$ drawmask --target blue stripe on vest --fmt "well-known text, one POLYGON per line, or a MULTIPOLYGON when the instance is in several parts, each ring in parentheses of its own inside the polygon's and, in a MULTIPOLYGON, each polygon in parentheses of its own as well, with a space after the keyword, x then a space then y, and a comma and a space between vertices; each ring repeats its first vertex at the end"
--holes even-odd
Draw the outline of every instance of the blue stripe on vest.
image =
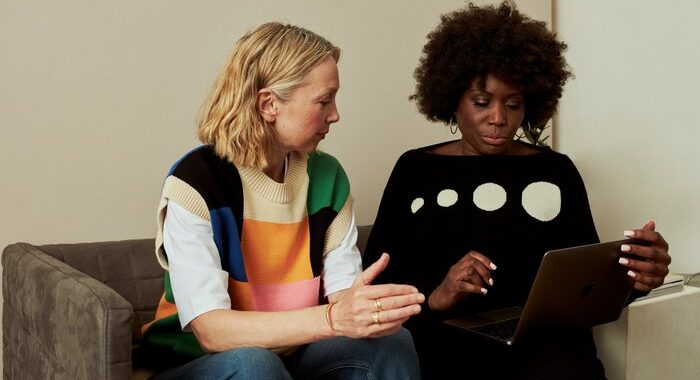
POLYGON ((214 236, 214 240, 220 255, 222 267, 223 270, 227 271, 232 278, 241 282, 247 282, 247 277, 245 272, 239 235, 235 219, 232 210, 228 207, 216 209, 210 210, 211 223, 214 236))

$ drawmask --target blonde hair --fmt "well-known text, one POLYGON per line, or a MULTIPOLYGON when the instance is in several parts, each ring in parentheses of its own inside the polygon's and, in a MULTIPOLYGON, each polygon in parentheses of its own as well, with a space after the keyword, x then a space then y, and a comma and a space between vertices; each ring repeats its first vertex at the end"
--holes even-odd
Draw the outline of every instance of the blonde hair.
POLYGON ((267 158, 277 147, 277 137, 273 127, 263 119, 257 109, 257 94, 260 89, 268 88, 283 101, 288 100, 292 92, 301 85, 306 75, 330 55, 337 62, 340 57, 340 49, 319 35, 300 27, 270 21, 250 31, 237 41, 223 69, 219 75, 212 90, 202 108, 197 133, 198 138, 205 144, 212 144, 216 153, 239 167, 255 167, 263 169, 268 165, 267 158))

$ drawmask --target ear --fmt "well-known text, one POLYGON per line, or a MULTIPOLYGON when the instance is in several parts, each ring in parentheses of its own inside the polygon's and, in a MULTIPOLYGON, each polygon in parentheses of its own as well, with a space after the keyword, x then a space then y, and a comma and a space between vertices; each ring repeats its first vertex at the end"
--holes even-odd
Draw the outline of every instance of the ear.
POLYGON ((278 100, 274 93, 270 89, 264 88, 258 91, 256 101, 257 105, 257 109, 260 114, 264 120, 270 123, 274 122, 277 114, 277 104, 278 100))

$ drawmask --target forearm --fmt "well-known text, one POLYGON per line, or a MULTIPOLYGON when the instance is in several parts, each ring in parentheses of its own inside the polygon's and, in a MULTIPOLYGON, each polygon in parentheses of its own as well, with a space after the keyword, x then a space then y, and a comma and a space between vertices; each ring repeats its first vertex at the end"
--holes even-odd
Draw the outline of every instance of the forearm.
POLYGON ((471 296, 471 294, 462 292, 459 293, 446 291, 442 284, 432 290, 428 299, 428 304, 431 311, 441 313, 449 311, 458 303, 471 296))
POLYGON ((439 285, 431 292, 428 298, 428 303, 430 310, 437 311, 444 311, 450 308, 451 302, 445 299, 444 292, 441 291, 441 287, 439 285))
POLYGON ((311 307, 287 311, 266 312, 225 310, 214 310, 204 313, 193 320, 190 325, 201 347, 208 352, 220 352, 240 347, 251 346, 273 349, 301 345, 332 337, 337 334, 331 329, 326 320, 325 314, 327 305, 311 307))

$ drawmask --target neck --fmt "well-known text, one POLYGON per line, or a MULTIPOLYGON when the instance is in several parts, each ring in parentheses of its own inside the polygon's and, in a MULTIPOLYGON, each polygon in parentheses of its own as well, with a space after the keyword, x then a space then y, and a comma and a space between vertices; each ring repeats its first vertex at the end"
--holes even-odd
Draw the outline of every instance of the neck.
POLYGON ((280 183, 284 183, 285 171, 285 163, 287 155, 285 154, 279 154, 274 157, 268 158, 268 165, 263 171, 267 176, 276 182, 280 183))

